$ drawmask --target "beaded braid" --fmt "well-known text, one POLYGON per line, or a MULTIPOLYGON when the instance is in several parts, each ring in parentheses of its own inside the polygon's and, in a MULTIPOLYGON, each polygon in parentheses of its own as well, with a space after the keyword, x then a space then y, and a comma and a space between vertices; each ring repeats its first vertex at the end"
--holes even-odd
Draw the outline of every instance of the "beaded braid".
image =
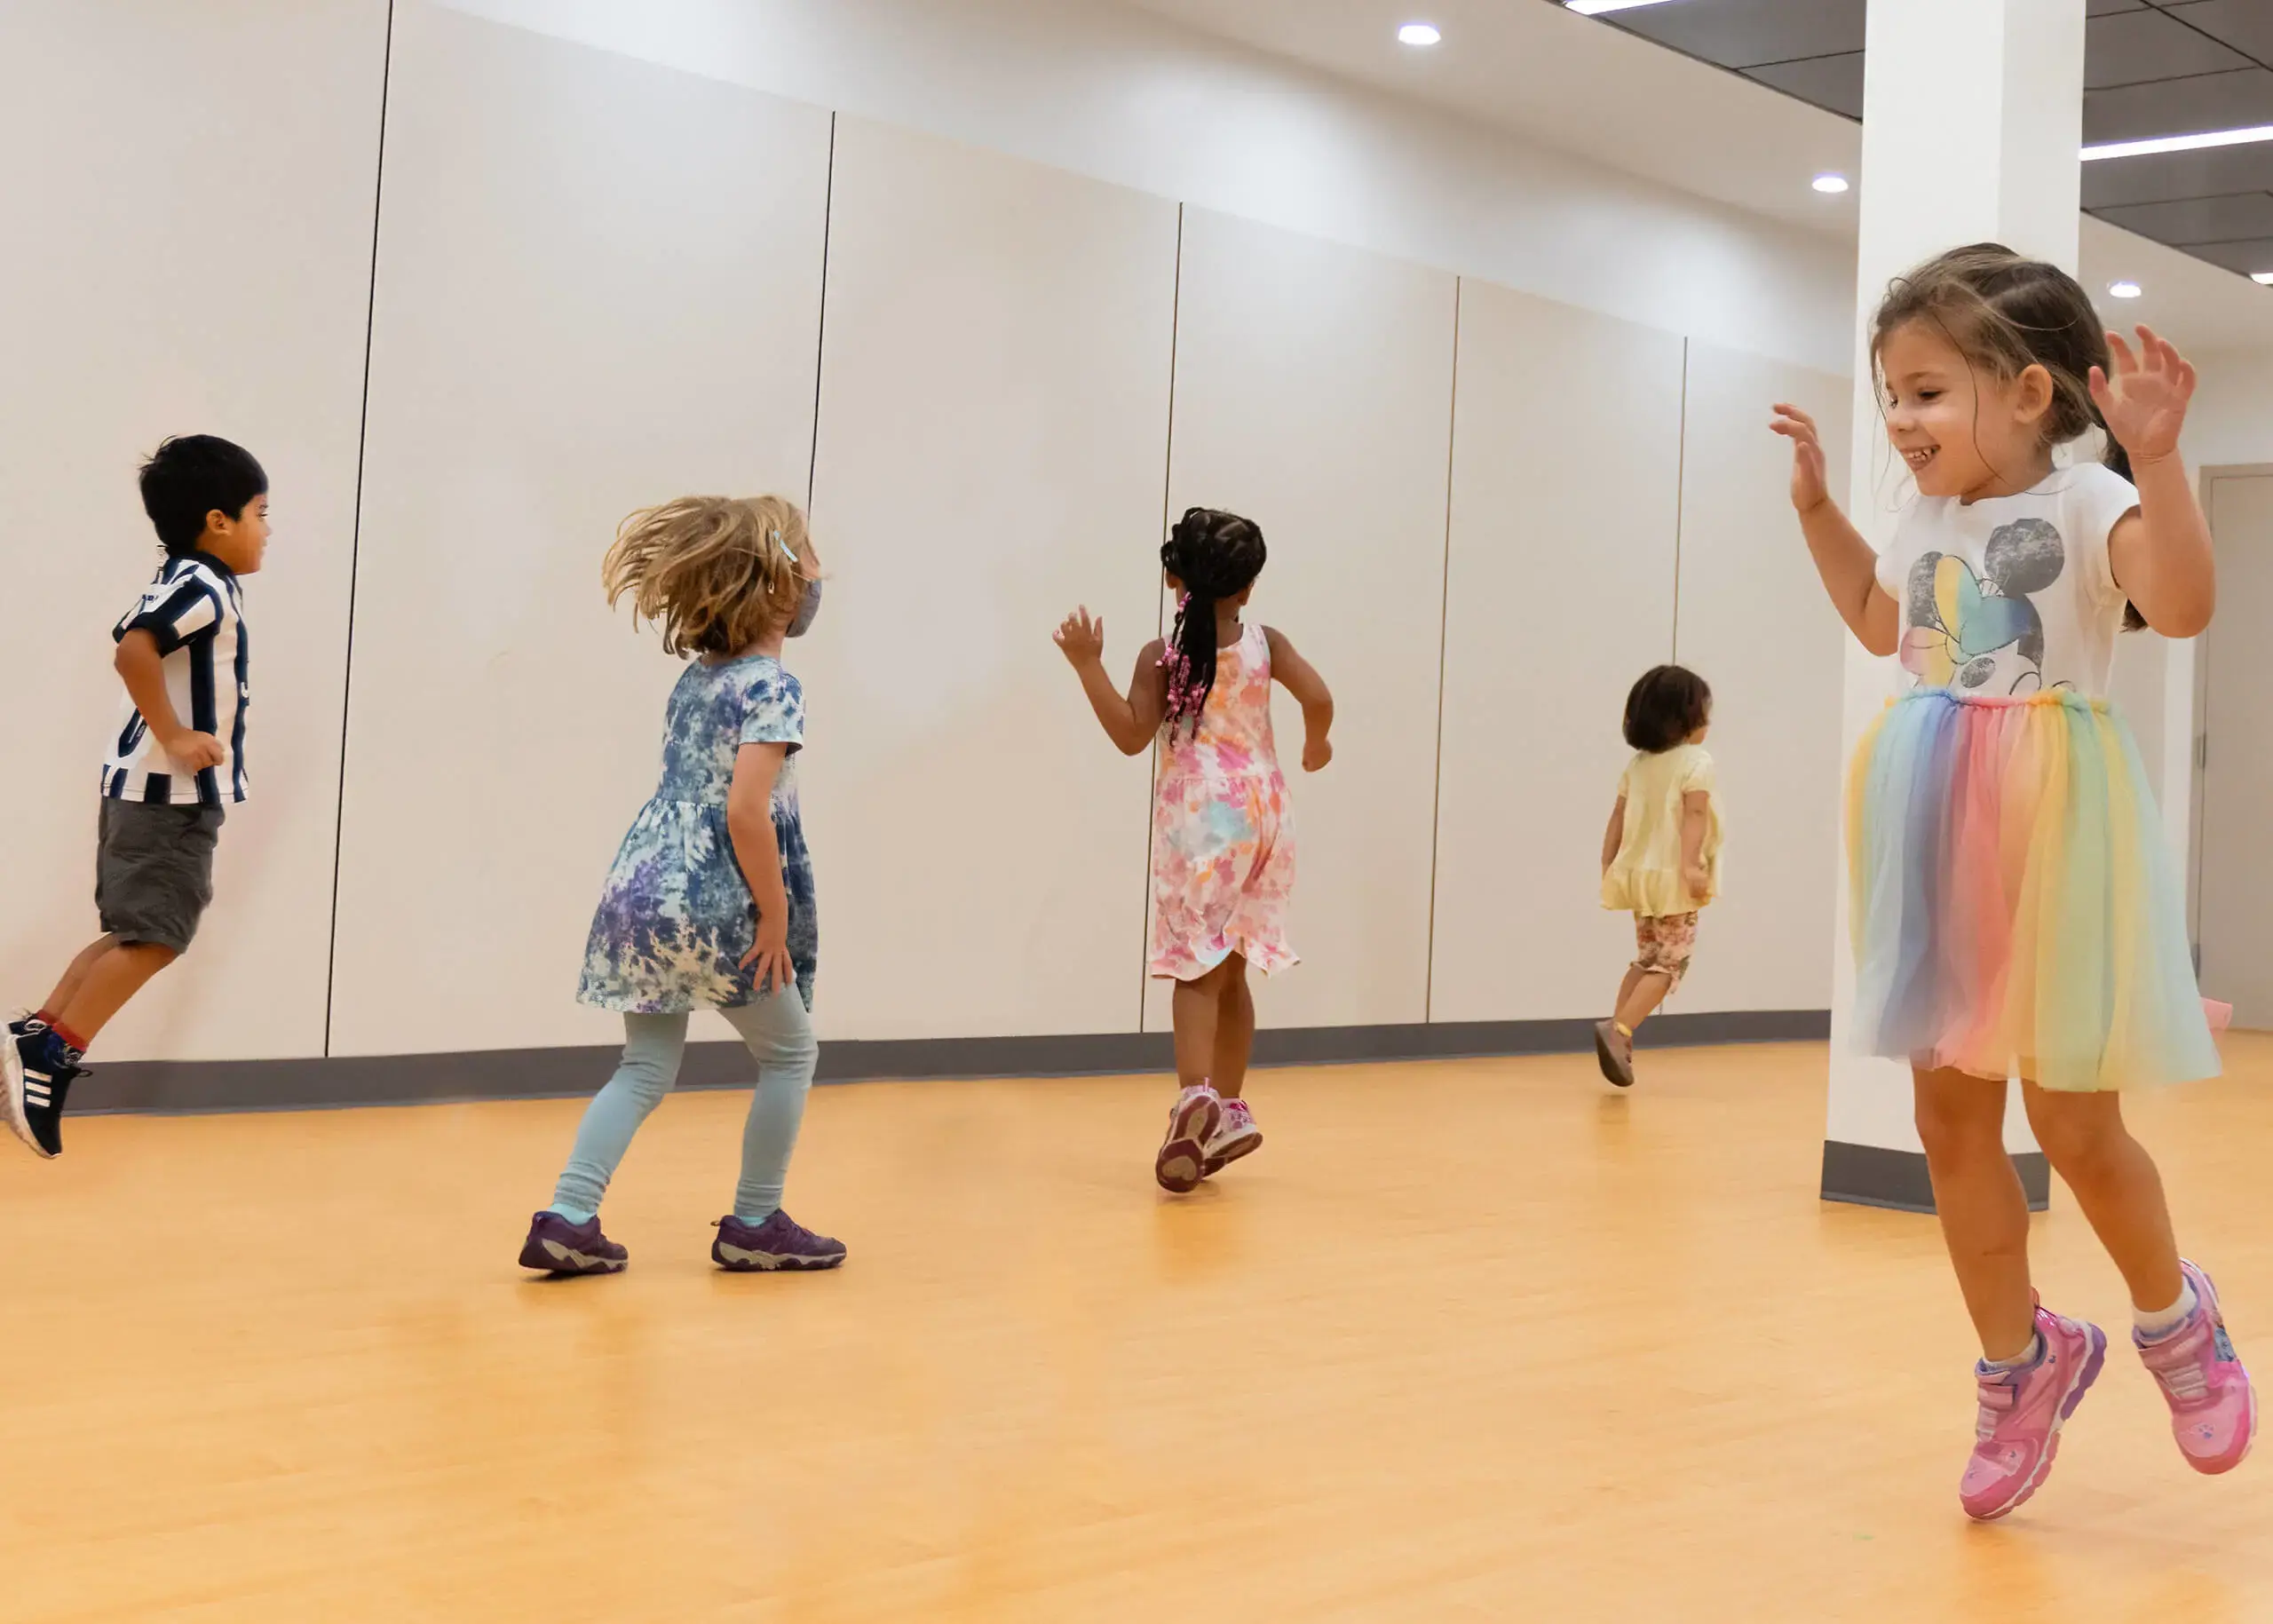
POLYGON ((1174 626, 1158 664, 1167 675, 1166 728, 1171 741, 1181 725, 1196 736, 1201 713, 1213 688, 1216 668, 1216 604, 1246 590, 1260 574, 1268 554, 1262 529, 1249 519, 1222 511, 1193 507, 1177 522, 1161 550, 1162 567, 1184 584, 1174 626))

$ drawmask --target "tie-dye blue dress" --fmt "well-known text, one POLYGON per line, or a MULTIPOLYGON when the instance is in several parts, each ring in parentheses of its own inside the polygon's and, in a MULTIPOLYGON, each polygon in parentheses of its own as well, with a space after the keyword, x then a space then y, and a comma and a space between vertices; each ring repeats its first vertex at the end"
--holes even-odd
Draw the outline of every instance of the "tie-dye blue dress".
POLYGON ((789 751, 775 787, 772 807, 788 906, 788 938, 803 1002, 811 1009, 817 968, 818 931, 813 875, 799 818, 796 773, 803 732, 803 694, 798 680, 771 656, 756 656, 717 664, 692 663, 669 700, 661 783, 626 835, 606 884, 591 928, 578 995, 581 1002, 626 1013, 669 1014, 748 1004, 760 996, 741 962, 756 943, 756 906, 733 852, 725 815, 738 749, 746 743, 786 743, 789 751))

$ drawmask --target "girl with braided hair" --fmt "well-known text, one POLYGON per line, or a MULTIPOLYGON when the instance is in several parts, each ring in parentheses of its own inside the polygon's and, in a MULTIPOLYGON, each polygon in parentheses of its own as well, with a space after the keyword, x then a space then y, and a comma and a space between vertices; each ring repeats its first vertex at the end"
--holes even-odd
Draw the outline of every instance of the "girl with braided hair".
POLYGON ((1104 625, 1082 606, 1061 624, 1054 639, 1074 669, 1105 732, 1127 756, 1157 745, 1148 973, 1176 982, 1173 1009, 1179 1090, 1154 1167, 1160 1185, 1180 1194, 1263 1143, 1242 1092, 1255 1022, 1246 972, 1250 963, 1268 976, 1297 962, 1283 927, 1295 867, 1285 782, 1275 755, 1270 707, 1274 677, 1302 704, 1305 725, 1303 768, 1316 772, 1331 760, 1332 696, 1319 676, 1277 629, 1244 624, 1240 616, 1267 557, 1262 530, 1250 520, 1228 512, 1193 507, 1176 524, 1160 554, 1167 582, 1179 606, 1171 636, 1145 645, 1124 695, 1103 669, 1104 625))

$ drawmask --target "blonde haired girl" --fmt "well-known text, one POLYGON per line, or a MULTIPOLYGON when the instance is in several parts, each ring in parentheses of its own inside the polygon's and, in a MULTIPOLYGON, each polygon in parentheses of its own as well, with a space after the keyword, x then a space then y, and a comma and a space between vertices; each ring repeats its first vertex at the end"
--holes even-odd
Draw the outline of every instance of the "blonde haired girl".
POLYGON ((821 598, 817 558, 797 507, 771 496, 752 500, 690 496, 630 517, 602 571, 611 604, 630 596, 637 619, 659 625, 667 652, 692 659, 667 705, 661 782, 627 834, 604 889, 587 946, 579 1001, 623 1013, 627 1034, 622 1066, 588 1108, 551 1207, 535 1213, 519 1263, 550 1274, 609 1273, 626 1267, 628 1252, 601 1233, 597 1209, 634 1132, 675 1084, 693 1009, 717 1008, 758 1060, 759 1077, 745 1129, 741 1176, 732 1212, 717 1222, 712 1259, 729 1271, 828 1268, 843 1262, 844 1247, 798 1226, 780 1208, 781 1189, 819 1054, 808 1017, 818 958, 814 886, 797 806, 793 759, 803 745, 803 688, 780 661, 785 639, 808 629, 821 598))

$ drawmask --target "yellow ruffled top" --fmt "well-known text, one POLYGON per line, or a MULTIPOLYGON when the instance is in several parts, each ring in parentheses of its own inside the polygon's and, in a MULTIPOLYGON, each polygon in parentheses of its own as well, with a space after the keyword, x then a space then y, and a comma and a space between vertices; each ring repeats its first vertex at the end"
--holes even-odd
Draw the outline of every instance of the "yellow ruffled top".
POLYGON ((1712 798, 1715 772, 1711 757, 1701 745, 1683 743, 1659 754, 1636 754, 1620 779, 1619 792, 1626 805, 1620 848, 1603 881, 1602 898, 1604 907, 1651 917, 1685 914, 1702 907, 1718 895, 1723 832, 1717 800, 1712 798), (1702 860, 1709 882, 1705 895, 1691 894, 1683 874, 1682 834, 1684 795, 1693 791, 1705 791, 1708 799, 1702 860))

